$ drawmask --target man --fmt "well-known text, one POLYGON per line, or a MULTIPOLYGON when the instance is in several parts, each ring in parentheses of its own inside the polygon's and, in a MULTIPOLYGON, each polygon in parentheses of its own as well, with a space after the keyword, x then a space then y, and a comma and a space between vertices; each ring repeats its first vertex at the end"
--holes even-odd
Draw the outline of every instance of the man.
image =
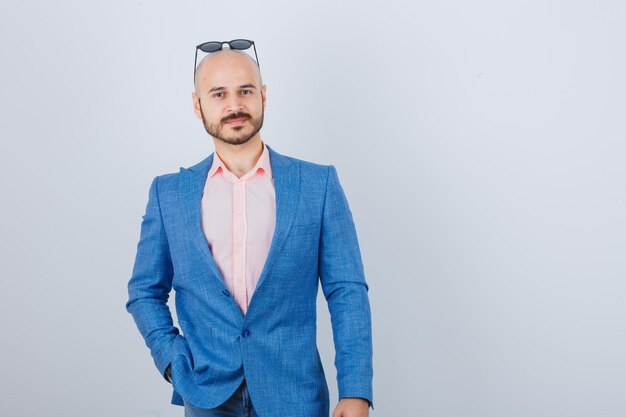
POLYGON ((316 344, 316 295, 320 283, 330 311, 336 357, 339 402, 332 417, 367 417, 372 403, 372 353, 370 308, 357 235, 350 210, 334 166, 321 165, 281 155, 265 143, 260 136, 266 101, 266 86, 262 84, 258 62, 240 50, 224 49, 206 55, 198 66, 192 95, 194 111, 214 140, 215 152, 199 163, 176 173, 157 176, 151 185, 132 274, 128 284, 129 298, 125 308, 131 313, 161 374, 173 385, 172 404, 184 406, 186 416, 320 417, 329 415, 328 389, 316 344), (176 293, 175 301, 179 328, 175 327, 167 302, 172 287, 176 293))

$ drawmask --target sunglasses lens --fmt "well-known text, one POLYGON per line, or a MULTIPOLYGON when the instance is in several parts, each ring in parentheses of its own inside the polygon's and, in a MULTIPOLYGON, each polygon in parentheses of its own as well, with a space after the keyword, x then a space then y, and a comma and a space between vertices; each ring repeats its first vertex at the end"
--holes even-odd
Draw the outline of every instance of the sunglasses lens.
POLYGON ((199 49, 200 49, 205 52, 210 53, 218 51, 222 49, 222 44, 219 42, 208 42, 201 45, 200 45, 199 49))
POLYGON ((237 40, 230 42, 229 46, 233 49, 240 50, 244 50, 250 48, 252 44, 251 43, 250 41, 244 40, 237 40))

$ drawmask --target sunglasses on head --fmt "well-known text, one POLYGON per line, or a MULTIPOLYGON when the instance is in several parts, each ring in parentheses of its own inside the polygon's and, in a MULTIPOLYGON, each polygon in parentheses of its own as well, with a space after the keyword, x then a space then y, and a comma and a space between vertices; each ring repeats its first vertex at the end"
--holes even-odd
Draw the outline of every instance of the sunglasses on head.
POLYGON ((249 40, 245 39, 236 39, 229 41, 211 41, 200 44, 196 46, 195 54, 194 71, 194 84, 195 82, 198 50, 208 53, 216 52, 222 50, 224 44, 229 45, 230 49, 237 50, 244 50, 248 49, 252 46, 254 51, 257 65, 260 68, 259 62, 255 46, 254 41, 249 40))

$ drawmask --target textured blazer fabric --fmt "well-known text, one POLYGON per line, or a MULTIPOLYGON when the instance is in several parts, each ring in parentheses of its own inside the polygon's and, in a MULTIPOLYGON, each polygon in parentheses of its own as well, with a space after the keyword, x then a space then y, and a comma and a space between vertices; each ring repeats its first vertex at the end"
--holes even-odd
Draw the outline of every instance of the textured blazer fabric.
POLYGON ((320 284, 330 312, 334 341, 339 397, 362 397, 372 402, 372 356, 371 315, 366 281, 353 218, 334 166, 317 164, 282 155, 268 146, 276 194, 276 227, 266 261, 245 317, 227 288, 201 229, 200 214, 202 192, 214 154, 195 165, 175 173, 157 176, 151 184, 135 260, 128 286, 127 310, 131 313, 161 375, 171 362, 173 394, 171 404, 183 405, 182 398, 200 408, 215 408, 231 396, 245 377, 252 402, 260 417, 329 416, 329 393, 316 342, 316 295, 320 284), (166 300, 174 289, 178 327, 174 325, 166 300))

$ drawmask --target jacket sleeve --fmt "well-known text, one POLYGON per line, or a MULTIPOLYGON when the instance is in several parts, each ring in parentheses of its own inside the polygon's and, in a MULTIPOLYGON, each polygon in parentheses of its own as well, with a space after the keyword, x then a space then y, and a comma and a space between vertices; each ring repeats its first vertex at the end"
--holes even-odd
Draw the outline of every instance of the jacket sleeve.
POLYGON ((134 320, 150 351, 156 366, 165 379, 165 369, 178 354, 184 354, 189 352, 187 342, 174 325, 170 310, 167 303, 172 286, 173 269, 168 242, 162 219, 158 194, 158 177, 155 177, 150 187, 148 201, 145 214, 142 218, 140 238, 131 277, 128 283, 128 300, 126 304, 126 310, 133 316, 134 320))
POLYGON ((327 180, 319 249, 319 271, 322 290, 328 304, 333 332, 339 399, 346 397, 366 398, 373 410, 372 387, 373 372, 372 355, 371 315, 368 294, 369 287, 366 281, 355 227, 347 199, 341 186, 334 166, 330 164, 327 180))

